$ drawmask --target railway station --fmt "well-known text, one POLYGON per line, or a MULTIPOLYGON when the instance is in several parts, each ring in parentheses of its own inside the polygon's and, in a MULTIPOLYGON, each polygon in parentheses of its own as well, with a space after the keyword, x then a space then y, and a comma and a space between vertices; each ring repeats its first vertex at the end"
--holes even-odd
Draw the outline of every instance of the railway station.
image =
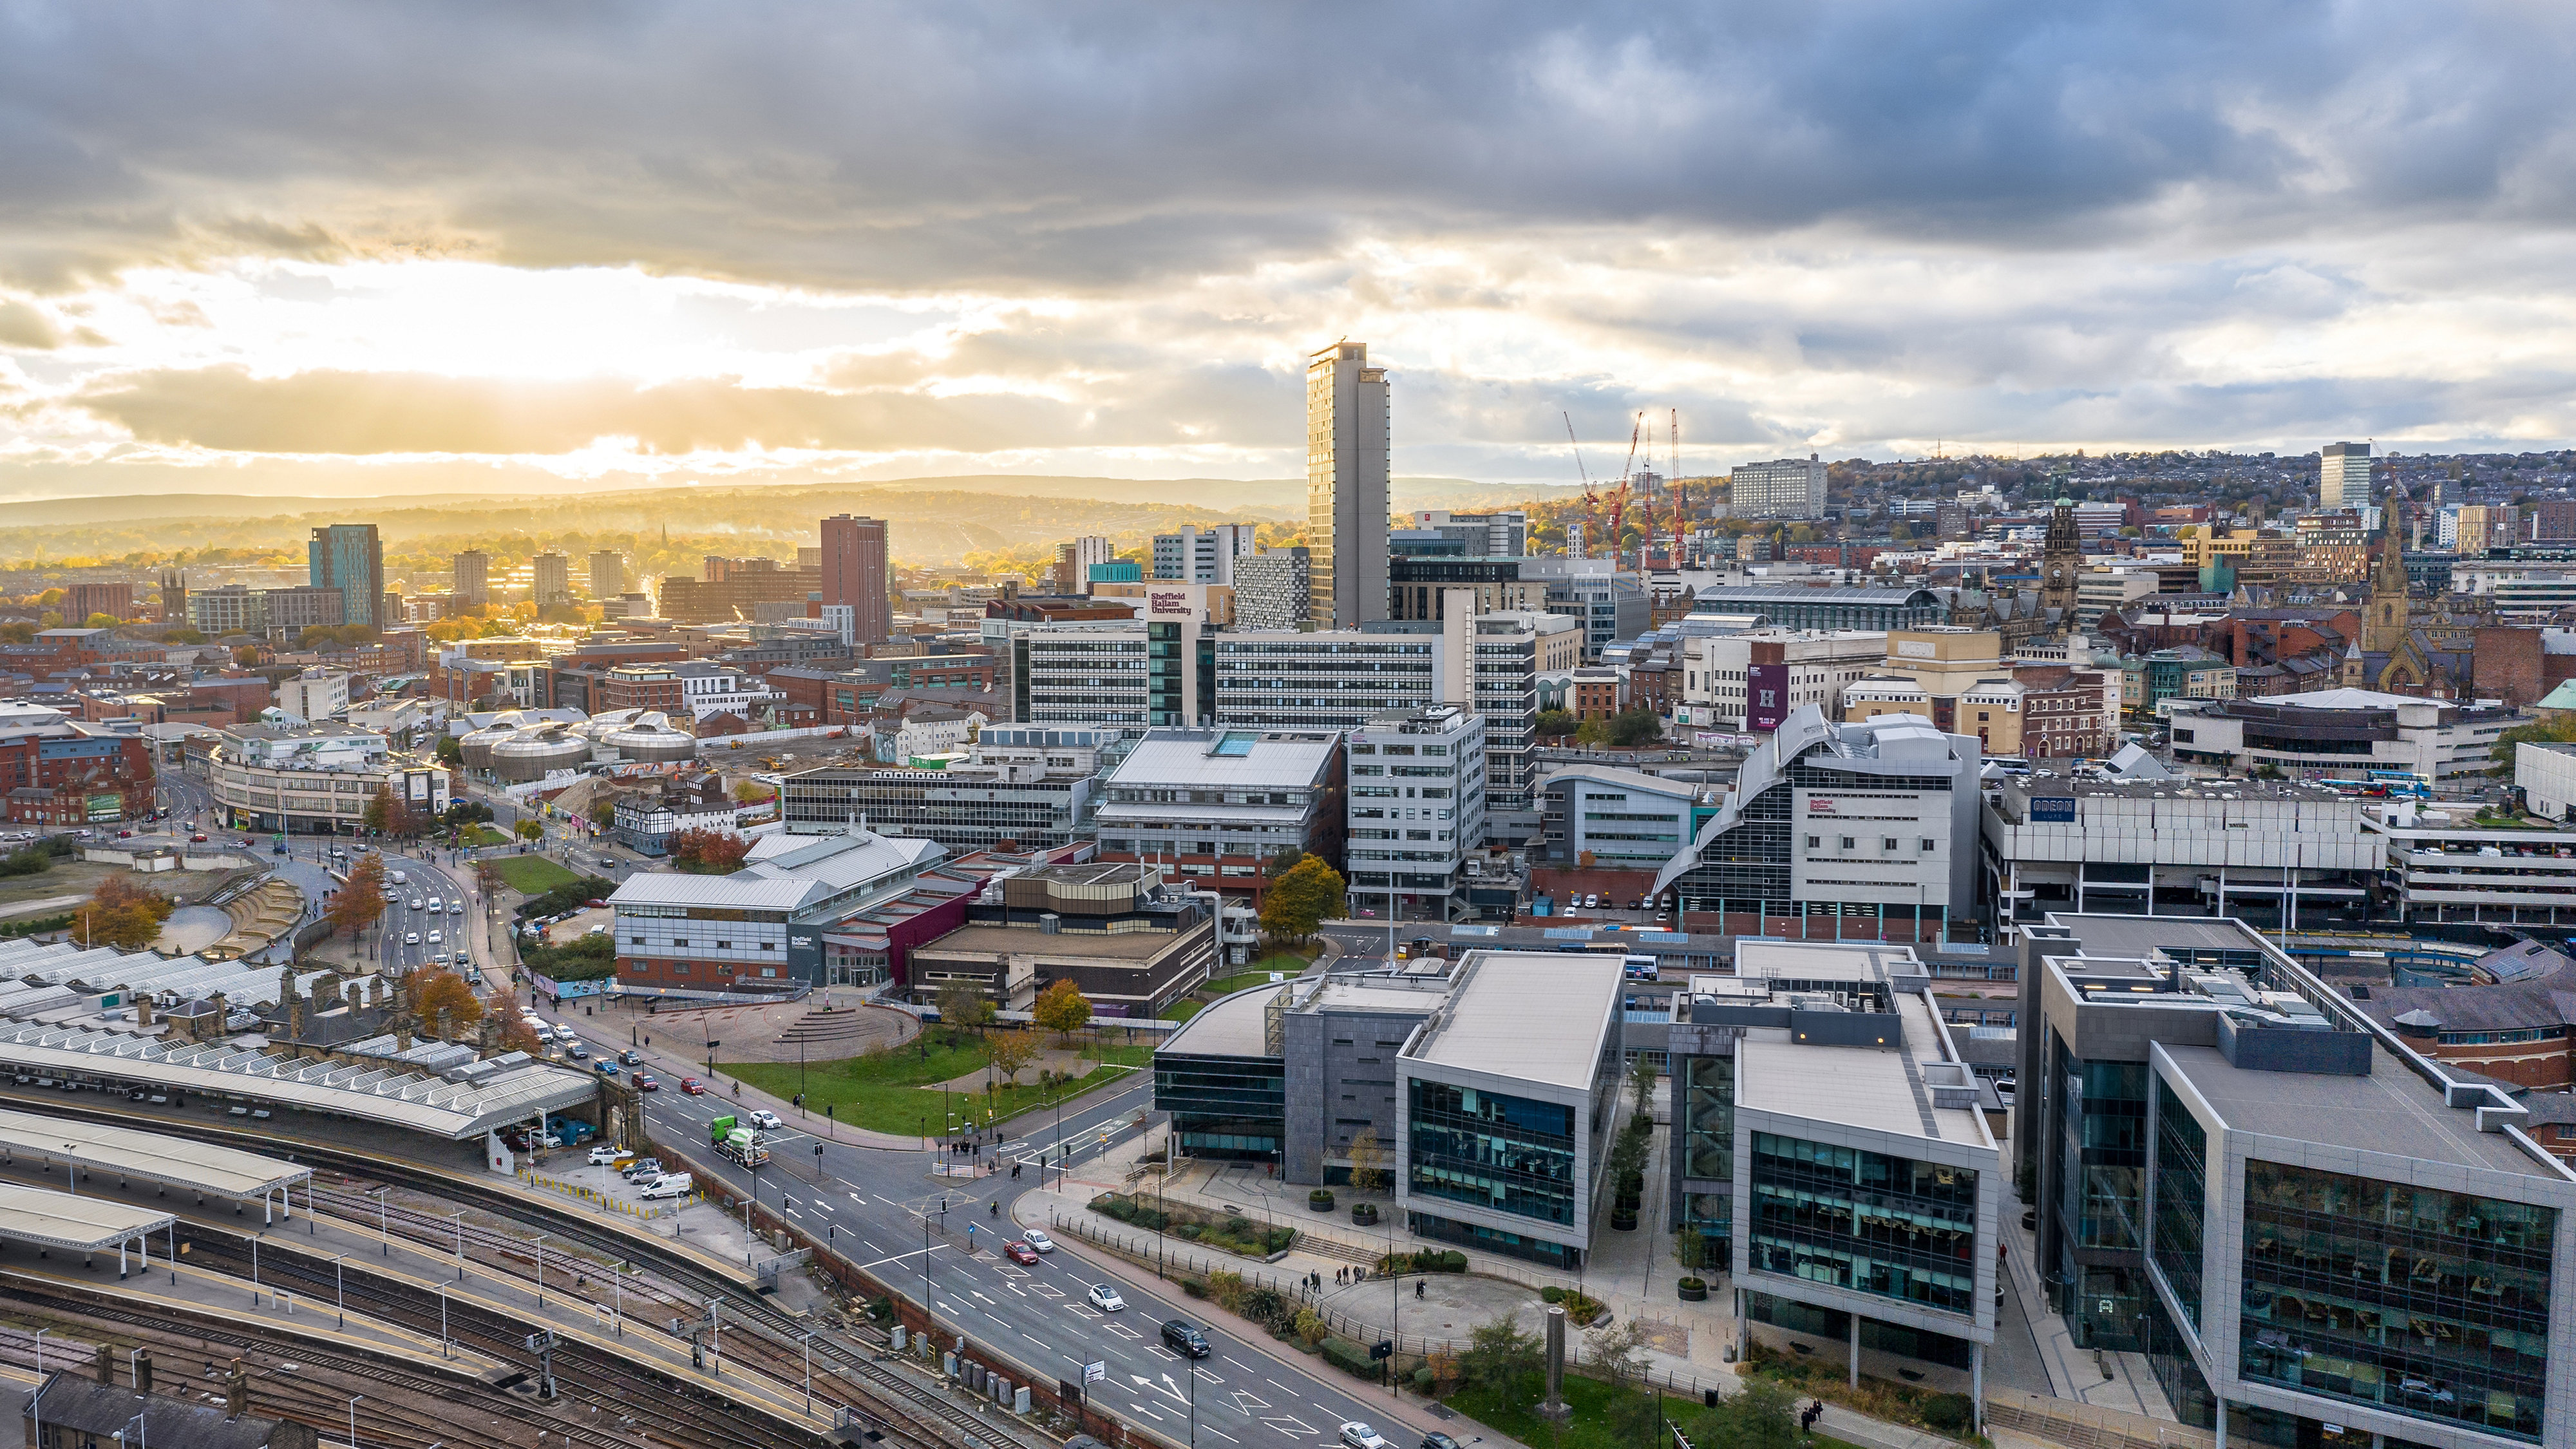
POLYGON ((193 1193, 198 1206, 209 1196, 234 1200, 237 1213, 252 1199, 262 1203, 264 1224, 292 1218, 291 1189, 300 1182, 310 1188, 312 1169, 254 1153, 133 1128, 0 1109, 0 1166, 28 1159, 68 1164, 73 1192, 81 1175, 153 1184, 163 1197, 172 1189, 193 1193))
POLYGON ((127 1245, 135 1246, 134 1267, 148 1264, 148 1238, 152 1233, 174 1231, 176 1215, 96 1197, 86 1197, 39 1187, 0 1183, 0 1241, 28 1244, 44 1255, 56 1250, 83 1253, 85 1266, 95 1268, 95 1255, 113 1246, 118 1253, 120 1279, 128 1275, 127 1245))

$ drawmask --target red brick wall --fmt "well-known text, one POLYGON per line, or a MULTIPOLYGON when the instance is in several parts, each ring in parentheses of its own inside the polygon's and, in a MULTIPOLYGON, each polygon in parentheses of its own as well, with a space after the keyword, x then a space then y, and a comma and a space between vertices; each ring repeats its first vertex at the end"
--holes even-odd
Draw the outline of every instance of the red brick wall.
POLYGON ((2490 625, 2475 630, 2473 693, 2479 698, 2500 698, 2510 705, 2521 706, 2534 702, 2549 689, 2539 629, 2490 625))

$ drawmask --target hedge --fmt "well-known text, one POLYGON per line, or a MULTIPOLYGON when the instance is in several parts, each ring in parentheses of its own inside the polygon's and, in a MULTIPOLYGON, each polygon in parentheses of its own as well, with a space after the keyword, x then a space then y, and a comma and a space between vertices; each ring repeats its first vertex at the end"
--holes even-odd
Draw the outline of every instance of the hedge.
POLYGON ((1468 1270, 1468 1261, 1463 1251, 1423 1249, 1415 1252, 1382 1255, 1376 1266, 1378 1272, 1391 1274, 1464 1273, 1468 1270))
POLYGON ((1329 1362, 1356 1377, 1374 1380, 1380 1377, 1379 1361, 1369 1357, 1367 1348, 1336 1337, 1328 1337, 1323 1342, 1322 1355, 1329 1362))

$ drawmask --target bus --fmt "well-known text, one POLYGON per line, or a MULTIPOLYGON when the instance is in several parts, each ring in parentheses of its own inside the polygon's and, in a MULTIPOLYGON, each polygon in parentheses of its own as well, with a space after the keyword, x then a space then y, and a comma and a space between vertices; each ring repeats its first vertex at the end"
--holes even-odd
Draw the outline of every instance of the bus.
POLYGON ((2371 770, 2366 773, 2365 784, 2392 796, 2406 796, 2428 800, 2432 798, 2432 783, 2430 777, 2418 772, 2390 770, 2371 770))

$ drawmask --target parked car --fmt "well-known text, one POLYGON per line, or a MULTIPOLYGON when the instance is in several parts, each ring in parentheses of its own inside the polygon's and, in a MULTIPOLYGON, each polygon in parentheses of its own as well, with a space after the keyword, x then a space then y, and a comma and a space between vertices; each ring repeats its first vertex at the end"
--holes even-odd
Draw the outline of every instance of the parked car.
POLYGON ((640 1198, 651 1200, 674 1198, 686 1195, 694 1189, 693 1175, 685 1173, 660 1176, 638 1194, 640 1198))
POLYGON ((628 1155, 625 1150, 608 1144, 603 1144, 592 1147, 588 1159, 590 1165, 613 1165, 621 1158, 628 1155))
POLYGON ((648 1181, 662 1173, 662 1165, 658 1157, 646 1157, 630 1163, 621 1169, 621 1174, 633 1180, 648 1181))
POLYGON ((1039 1254, 1025 1241, 1011 1241, 1004 1246, 1004 1255, 1012 1261, 1025 1265, 1036 1265, 1039 1261, 1039 1254))
POLYGON ((1055 1246, 1050 1238, 1043 1231, 1032 1228, 1026 1231, 1023 1241, 1041 1254, 1055 1252, 1055 1246))
POLYGON ((1171 1320, 1162 1324, 1161 1335, 1166 1346, 1190 1359, 1204 1358, 1211 1355, 1212 1349, 1207 1339, 1198 1329, 1180 1320, 1171 1320))
POLYGON ((1086 1295, 1088 1302, 1094 1307, 1104 1312, 1122 1312, 1126 1306, 1123 1299, 1114 1286, 1104 1283, 1091 1286, 1086 1295))
POLYGON ((1432 1431, 1425 1434, 1418 1449, 1461 1449, 1460 1444, 1453 1437, 1437 1431, 1432 1431))

